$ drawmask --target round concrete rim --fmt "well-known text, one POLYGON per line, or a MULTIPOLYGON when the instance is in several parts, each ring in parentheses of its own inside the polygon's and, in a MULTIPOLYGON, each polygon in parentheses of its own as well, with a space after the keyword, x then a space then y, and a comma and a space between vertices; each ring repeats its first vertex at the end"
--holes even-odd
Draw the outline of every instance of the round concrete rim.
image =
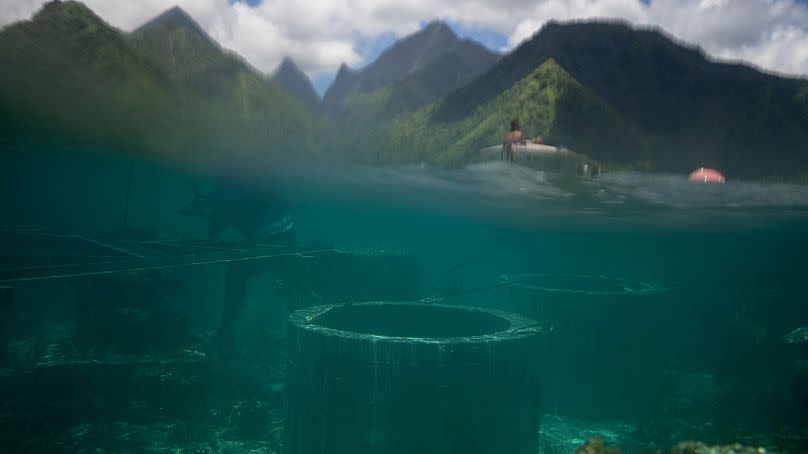
POLYGON ((537 322, 526 317, 492 309, 458 305, 436 304, 429 304, 414 302, 386 301, 370 301, 356 303, 324 305, 297 310, 289 316, 289 321, 292 325, 308 332, 354 340, 366 340, 378 342, 393 342, 429 344, 487 344, 517 340, 549 332, 537 322), (443 308, 449 310, 461 310, 485 313, 503 319, 507 322, 508 327, 499 331, 474 336, 439 338, 431 337, 400 337, 361 333, 330 328, 317 324, 317 319, 332 311, 353 306, 383 306, 390 305, 420 307, 429 306, 443 308))

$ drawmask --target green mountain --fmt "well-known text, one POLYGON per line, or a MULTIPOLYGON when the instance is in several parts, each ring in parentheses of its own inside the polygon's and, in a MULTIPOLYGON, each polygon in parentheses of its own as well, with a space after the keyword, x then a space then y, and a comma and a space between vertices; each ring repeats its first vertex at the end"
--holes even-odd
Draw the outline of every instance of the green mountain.
POLYGON ((343 150, 341 155, 362 161, 378 161, 378 149, 384 145, 381 132, 399 117, 409 114, 437 100, 478 76, 493 65, 499 57, 474 41, 460 40, 448 26, 441 22, 433 22, 421 31, 400 41, 380 56, 378 60, 359 72, 352 72, 345 66, 341 67, 337 77, 327 93, 324 103, 340 133, 337 140, 343 150), (342 93, 337 105, 334 93, 342 93), (395 66, 399 72, 392 71, 395 66))
MULTIPOLYGON (((429 121, 435 131, 474 115, 479 106, 488 103, 535 70, 543 62, 551 57, 576 80, 611 107, 623 120, 637 128, 645 137, 643 150, 621 149, 606 137, 587 137, 594 146, 578 150, 598 159, 629 163, 638 155, 648 156, 656 169, 682 171, 704 164, 718 167, 737 174, 759 174, 806 163, 805 146, 808 141, 808 103, 806 99, 806 81, 785 78, 763 73, 747 66, 710 61, 700 50, 686 47, 655 30, 639 30, 617 23, 550 23, 483 75, 452 93, 431 111, 429 121)), ((591 134, 585 130, 578 130, 580 136, 591 134)))
POLYGON ((512 117, 518 117, 527 133, 534 135, 542 134, 549 142, 563 144, 574 149, 586 149, 595 145, 601 140, 608 140, 621 149, 631 149, 639 151, 631 158, 638 161, 648 158, 641 153, 644 137, 601 99, 576 81, 551 58, 498 96, 477 107, 471 114, 457 120, 435 123, 432 119, 443 103, 432 104, 394 123, 384 133, 385 137, 380 152, 384 161, 402 161, 423 160, 450 163, 464 162, 473 158, 478 150, 501 142, 503 134, 512 117))
POLYGON ((313 149, 313 140, 303 135, 320 126, 310 113, 287 93, 269 81, 235 55, 222 49, 186 14, 177 8, 168 11, 129 35, 112 28, 79 2, 50 2, 30 20, 11 25, 0 32, 0 66, 10 69, 0 72, 0 112, 4 137, 21 140, 45 127, 69 140, 75 140, 96 146, 128 149, 134 151, 197 153, 201 152, 246 153, 252 152, 277 156, 313 149))
MULTIPOLYGON (((390 85, 413 76, 427 83, 428 75, 424 70, 441 58, 447 57, 462 62, 465 73, 459 73, 459 68, 451 69, 449 77, 457 77, 462 74, 470 79, 486 70, 498 60, 499 56, 482 46, 470 40, 460 40, 446 23, 434 20, 423 29, 397 42, 378 57, 375 61, 359 71, 352 71, 343 64, 340 68, 334 81, 325 93, 323 104, 326 111, 334 117, 339 117, 352 108, 356 98, 371 94, 390 85)), ((442 73, 434 75, 437 82, 446 77, 442 73)), ((443 89, 438 89, 437 93, 443 93, 448 88, 456 87, 443 85, 443 89)))
POLYGON ((272 73, 272 81, 277 85, 291 94, 301 103, 313 112, 317 112, 320 108, 320 99, 316 92, 310 80, 297 66, 290 58, 286 57, 278 68, 272 73))
POLYGON ((222 74, 230 76, 239 70, 242 64, 233 56, 228 56, 215 40, 211 37, 182 9, 175 6, 136 29, 129 36, 130 41, 140 52, 162 68, 167 75, 176 83, 209 95, 221 95, 221 81, 213 77, 222 74))
POLYGON ((340 141, 344 143, 348 154, 354 158, 364 161, 378 159, 375 151, 383 145, 384 136, 380 133, 397 119, 407 115, 439 99, 479 75, 479 69, 466 62, 458 52, 448 52, 407 77, 368 94, 358 94, 346 101, 340 116, 334 119, 341 132, 340 141))
POLYGON ((311 85, 289 60, 269 80, 237 55, 222 48, 180 8, 172 8, 128 35, 108 25, 82 4, 74 2, 49 2, 31 19, 0 30, 0 144, 4 149, 48 135, 83 146, 178 154, 199 152, 256 153, 266 156, 296 158, 302 153, 318 151, 318 142, 328 144, 327 156, 377 162, 430 160, 449 164, 470 160, 478 149, 499 143, 511 117, 518 117, 529 135, 543 134, 548 143, 561 144, 613 166, 629 166, 680 172, 702 165, 718 167, 733 177, 799 173, 808 163, 808 82, 760 72, 752 67, 711 61, 699 50, 681 45, 658 31, 636 29, 617 23, 550 24, 503 58, 470 41, 459 39, 444 23, 436 22, 391 47, 369 66, 355 72, 343 65, 321 105, 331 122, 312 112, 311 85))
POLYGON ((136 50, 122 33, 106 24, 81 3, 47 3, 31 20, 10 25, 0 32, 0 107, 2 118, 2 135, 9 140, 21 140, 42 129, 94 143, 166 151, 195 145, 192 138, 178 134, 179 130, 192 131, 200 118, 178 108, 180 100, 172 83, 160 69, 136 50))
POLYGON ((287 149, 294 147, 312 148, 314 144, 311 133, 323 130, 325 126, 305 107, 290 94, 262 75, 239 56, 223 49, 186 13, 178 7, 174 7, 134 31, 130 38, 134 45, 169 76, 183 96, 202 99, 214 106, 217 136, 213 143, 222 148, 238 148, 257 151, 268 148, 287 149))
POLYGON ((350 110, 362 109, 364 103, 368 100, 374 101, 382 108, 374 112, 374 116, 392 117, 414 111, 437 100, 478 76, 483 69, 464 59, 460 53, 451 51, 428 63, 424 68, 411 74, 404 78, 370 94, 354 98, 349 105, 350 110))

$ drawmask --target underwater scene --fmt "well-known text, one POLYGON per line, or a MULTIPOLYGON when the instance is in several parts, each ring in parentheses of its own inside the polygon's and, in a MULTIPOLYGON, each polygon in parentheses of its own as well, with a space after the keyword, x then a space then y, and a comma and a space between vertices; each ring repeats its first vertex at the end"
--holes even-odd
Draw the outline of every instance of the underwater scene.
POLYGON ((16 192, 4 192, 3 247, 4 342, 2 437, 8 452, 544 452, 663 452, 699 452, 714 444, 725 452, 805 452, 808 393, 807 311, 804 292, 808 191, 800 185, 729 182, 723 185, 694 185, 684 177, 617 172, 594 179, 573 180, 505 163, 483 163, 449 171, 421 166, 337 169, 308 168, 237 179, 107 155, 40 151, 9 163, 16 192), (272 206, 281 222, 273 244, 244 242, 258 198, 272 206), (228 203, 200 217, 201 207, 224 201, 228 203), (53 164, 43 171, 42 158, 53 164))
POLYGON ((163 454, 804 454, 808 448, 808 0, 429 0, 172 0, 0 0, 0 453, 163 454))

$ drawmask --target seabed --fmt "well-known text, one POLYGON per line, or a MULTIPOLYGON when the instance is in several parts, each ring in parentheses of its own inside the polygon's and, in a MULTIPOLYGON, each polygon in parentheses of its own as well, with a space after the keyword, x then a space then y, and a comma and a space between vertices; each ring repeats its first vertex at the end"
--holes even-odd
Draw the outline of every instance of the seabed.
MULTIPOLYGON (((184 295, 183 277, 204 270, 217 277, 222 268, 238 262, 262 262, 271 270, 285 269, 282 297, 289 309, 325 303, 376 300, 417 301, 424 298, 419 285, 419 260, 406 254, 383 251, 349 251, 325 246, 293 247, 181 240, 161 240, 118 235, 91 237, 31 227, 7 227, 0 229, 0 244, 7 253, 0 264, 4 353, 0 367, 0 440, 5 452, 142 453, 190 452, 207 453, 283 453, 283 403, 286 355, 283 333, 260 332, 258 346, 238 348, 223 356, 218 346, 215 329, 201 333, 190 325, 208 317, 209 306, 195 307, 184 295), (39 289, 50 286, 74 305, 72 321, 65 321, 64 336, 52 337, 14 324, 39 289)), ((710 419, 661 418, 644 425, 625 421, 581 418, 551 413, 543 413, 537 434, 539 453, 612 453, 612 446, 626 452, 661 452, 681 441, 710 438, 710 419)), ((509 276, 504 283, 520 291, 577 294, 650 296, 665 292, 662 284, 633 284, 603 277, 568 275, 562 280, 538 275, 509 276)), ((806 452, 808 431, 774 439, 752 434, 737 441, 745 445, 709 446, 693 442, 668 451, 680 453, 806 452)), ((689 378, 695 385, 682 387, 682 398, 709 400, 710 379, 689 378)), ((54 300, 49 308, 63 303, 54 300)))

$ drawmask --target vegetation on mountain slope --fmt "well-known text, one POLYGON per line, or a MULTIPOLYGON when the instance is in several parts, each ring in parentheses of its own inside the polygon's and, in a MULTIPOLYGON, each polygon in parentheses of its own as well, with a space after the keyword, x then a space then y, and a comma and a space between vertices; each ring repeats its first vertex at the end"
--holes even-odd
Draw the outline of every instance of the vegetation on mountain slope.
MULTIPOLYGON (((435 124, 455 122, 472 115, 477 108, 495 98, 529 73, 540 63, 552 58, 576 80, 599 97, 649 138, 642 153, 652 158, 658 169, 681 171, 702 164, 721 167, 737 173, 751 173, 764 168, 782 168, 805 162, 804 144, 808 142, 808 103, 799 95, 806 82, 766 74, 748 66, 710 61, 700 50, 681 45, 657 30, 636 29, 624 24, 592 22, 561 24, 551 22, 480 77, 450 94, 433 112, 430 120, 435 124)), ((611 157, 609 152, 596 147, 582 151, 600 159, 611 157)), ((590 141, 608 143, 593 136, 590 141)), ((634 152, 625 150, 626 158, 634 152)))
POLYGON ((321 101, 308 78, 288 56, 275 71, 272 76, 272 81, 280 87, 292 95, 312 112, 319 112, 321 101))
POLYGON ((314 150, 314 139, 310 133, 323 126, 300 104, 234 55, 221 49, 179 10, 171 10, 130 36, 108 25, 82 4, 75 2, 50 2, 30 20, 8 26, 0 32, 0 66, 11 69, 0 72, 0 108, 3 112, 2 134, 8 142, 28 140, 44 131, 95 147, 167 153, 229 153, 289 154, 314 150))
MULTIPOLYGON (((502 143, 502 136, 512 118, 518 118, 528 136, 542 135, 548 142, 565 145, 573 149, 587 148, 594 145, 591 139, 610 141, 616 148, 640 150, 644 138, 599 98, 588 91, 552 59, 545 62, 508 90, 475 110, 471 115, 453 122, 434 122, 432 118, 440 108, 440 103, 428 106, 409 117, 396 122, 386 132, 385 146, 380 152, 380 159, 401 161, 422 160, 450 163, 462 162, 473 159, 477 150, 502 143)), ((639 155, 634 155, 633 160, 644 159, 639 155)))
MULTIPOLYGON (((358 71, 353 71, 343 65, 323 98, 323 109, 333 118, 338 119, 346 112, 357 108, 356 99, 369 95, 413 76, 429 83, 433 80, 436 87, 446 87, 441 84, 446 77, 467 76, 467 81, 486 70, 498 60, 499 56, 477 43, 470 40, 462 40, 442 21, 433 21, 422 30, 399 41, 385 51, 372 63, 358 71), (457 68, 451 68, 445 65, 435 68, 435 64, 447 56, 462 64, 466 72, 459 72, 457 68), (431 66, 433 71, 425 71, 431 66)), ((444 90, 436 89, 439 94, 446 94, 444 90)), ((429 102, 436 101, 433 97, 429 102)))
POLYGON ((734 177, 797 173, 808 164, 808 81, 767 74, 747 66, 714 62, 697 49, 681 45, 660 32, 616 23, 550 23, 504 58, 471 41, 459 39, 444 22, 435 22, 392 46, 370 65, 355 72, 343 66, 321 104, 325 118, 313 112, 309 82, 297 69, 285 65, 296 89, 282 88, 233 53, 223 49, 181 9, 173 8, 128 35, 108 25, 82 4, 74 2, 51 2, 31 19, 0 30, 0 143, 5 147, 53 133, 65 140, 102 148, 160 152, 256 153, 267 156, 324 156, 378 163, 424 161, 458 164, 473 158, 480 148, 498 144, 511 118, 518 117, 529 135, 543 135, 548 143, 564 145, 608 164, 680 172, 702 165, 720 168, 734 177))

